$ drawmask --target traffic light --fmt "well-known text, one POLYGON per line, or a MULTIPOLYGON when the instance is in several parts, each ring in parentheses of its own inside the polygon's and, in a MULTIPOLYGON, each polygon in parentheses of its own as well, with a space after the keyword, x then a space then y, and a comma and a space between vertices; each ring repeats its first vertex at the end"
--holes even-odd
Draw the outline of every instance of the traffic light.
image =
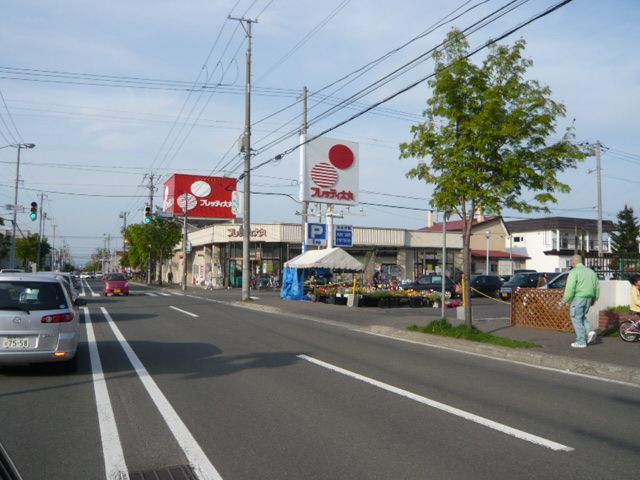
POLYGON ((38 207, 38 206, 36 202, 32 202, 31 205, 30 214, 30 218, 34 221, 36 220, 38 216, 38 211, 37 213, 38 207))
POLYGON ((146 207, 145 212, 145 223, 150 223, 151 221, 151 207, 146 207))

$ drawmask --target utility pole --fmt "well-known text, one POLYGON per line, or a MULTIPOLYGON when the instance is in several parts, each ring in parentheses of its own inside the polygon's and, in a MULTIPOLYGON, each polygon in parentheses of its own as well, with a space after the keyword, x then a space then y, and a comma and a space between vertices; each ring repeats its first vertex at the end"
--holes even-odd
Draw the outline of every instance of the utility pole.
POLYGON ((16 244, 17 213, 18 205, 19 176, 20 166, 20 152, 22 148, 28 148, 30 149, 35 147, 35 145, 30 143, 17 144, 7 145, 6 147, 13 147, 17 148, 16 176, 15 183, 15 189, 13 209, 12 234, 10 256, 10 268, 16 268, 15 262, 16 244))
POLYGON ((244 171, 242 175, 244 182, 244 200, 243 223, 243 254, 242 277, 242 301, 250 299, 250 248, 251 234, 250 211, 250 179, 251 157, 251 64, 251 31, 252 23, 257 23, 257 20, 253 20, 242 18, 236 18, 229 16, 228 19, 240 21, 247 35, 246 72, 246 90, 245 113, 245 130, 242 143, 244 152, 244 171))
POLYGON ((152 172, 148 174, 147 175, 146 173, 144 178, 149 178, 149 182, 148 186, 149 190, 149 205, 153 212, 154 193, 156 189, 155 185, 154 184, 154 179, 157 175, 153 172, 152 172))
MULTIPOLYGON (((602 211, 603 209, 602 200, 602 193, 601 178, 602 174, 601 163, 601 147, 603 146, 599 140, 594 145, 586 143, 584 150, 585 156, 596 156, 597 164, 596 172, 597 176, 598 204, 597 238, 598 244, 598 251, 600 257, 603 253, 602 211)), ((589 173, 593 172, 589 169, 589 173)))
POLYGON ((598 250, 601 258, 603 254, 603 241, 602 222, 603 224, 602 213, 603 208, 602 201, 601 168, 601 144, 598 140, 596 143, 597 173, 598 197, 598 221, 597 228, 598 250))
POLYGON ((39 221, 38 244, 37 252, 36 267, 36 271, 40 271, 41 267, 40 257, 41 255, 41 249, 43 233, 43 205, 44 193, 40 193, 40 202, 39 221))
POLYGON ((184 206, 183 234, 183 243, 182 247, 183 259, 183 267, 182 286, 182 290, 187 290, 187 250, 187 225, 188 209, 187 209, 189 193, 185 191, 184 206))
POLYGON ((120 218, 123 218, 123 228, 122 232, 123 238, 123 254, 126 250, 126 239, 127 219, 127 213, 126 211, 120 213, 120 218))
MULTIPOLYGON (((308 202, 303 200, 302 205, 302 253, 307 252, 307 241, 306 243, 308 224, 308 202)), ((301 140, 306 138, 308 131, 308 88, 304 85, 303 94, 303 126, 301 132, 301 140)), ((301 155, 303 155, 304 149, 301 149, 301 155)), ((301 160, 301 166, 305 163, 301 160)), ((305 175, 305 172, 301 172, 301 175, 305 175)), ((301 177, 301 184, 303 184, 303 180, 301 177)))

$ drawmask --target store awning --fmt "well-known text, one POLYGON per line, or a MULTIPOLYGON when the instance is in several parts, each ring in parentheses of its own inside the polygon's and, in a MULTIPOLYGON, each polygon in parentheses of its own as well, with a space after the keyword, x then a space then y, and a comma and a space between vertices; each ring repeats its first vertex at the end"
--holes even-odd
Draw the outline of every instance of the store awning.
POLYGON ((364 265, 349 254, 344 250, 339 247, 333 247, 335 248, 308 251, 292 259, 284 264, 285 267, 302 269, 309 268, 326 268, 334 270, 339 270, 360 271, 364 270, 364 265))

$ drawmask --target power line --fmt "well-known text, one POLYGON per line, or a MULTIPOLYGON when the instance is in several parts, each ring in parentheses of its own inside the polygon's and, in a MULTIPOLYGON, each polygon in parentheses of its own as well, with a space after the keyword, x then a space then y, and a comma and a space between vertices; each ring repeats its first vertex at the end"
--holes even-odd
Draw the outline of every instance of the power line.
MULTIPOLYGON (((315 138, 320 137, 348 123, 383 104, 412 89, 437 75, 435 71, 428 75, 421 78, 380 101, 353 115, 316 135, 315 138)), ((565 0, 557 4, 532 17, 528 20, 519 24, 497 37, 489 40, 466 55, 465 57, 469 58, 480 51, 509 36, 528 25, 542 18, 572 2, 574 0, 565 0)), ((254 170, 273 162, 281 160, 285 156, 295 151, 305 144, 313 141, 313 137, 304 142, 300 143, 269 159, 252 168, 254 170)), ((436 47, 428 52, 433 52, 436 47)))

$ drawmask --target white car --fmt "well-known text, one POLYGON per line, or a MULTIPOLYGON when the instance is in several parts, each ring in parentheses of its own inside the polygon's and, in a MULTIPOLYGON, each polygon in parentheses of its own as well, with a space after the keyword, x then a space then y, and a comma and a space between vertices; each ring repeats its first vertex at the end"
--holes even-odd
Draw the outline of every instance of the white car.
POLYGON ((0 365, 27 364, 50 362, 62 362, 63 371, 70 372, 77 370, 77 348, 80 334, 78 306, 87 304, 85 299, 72 299, 68 288, 63 284, 64 280, 53 276, 41 276, 33 274, 0 274, 0 365))

